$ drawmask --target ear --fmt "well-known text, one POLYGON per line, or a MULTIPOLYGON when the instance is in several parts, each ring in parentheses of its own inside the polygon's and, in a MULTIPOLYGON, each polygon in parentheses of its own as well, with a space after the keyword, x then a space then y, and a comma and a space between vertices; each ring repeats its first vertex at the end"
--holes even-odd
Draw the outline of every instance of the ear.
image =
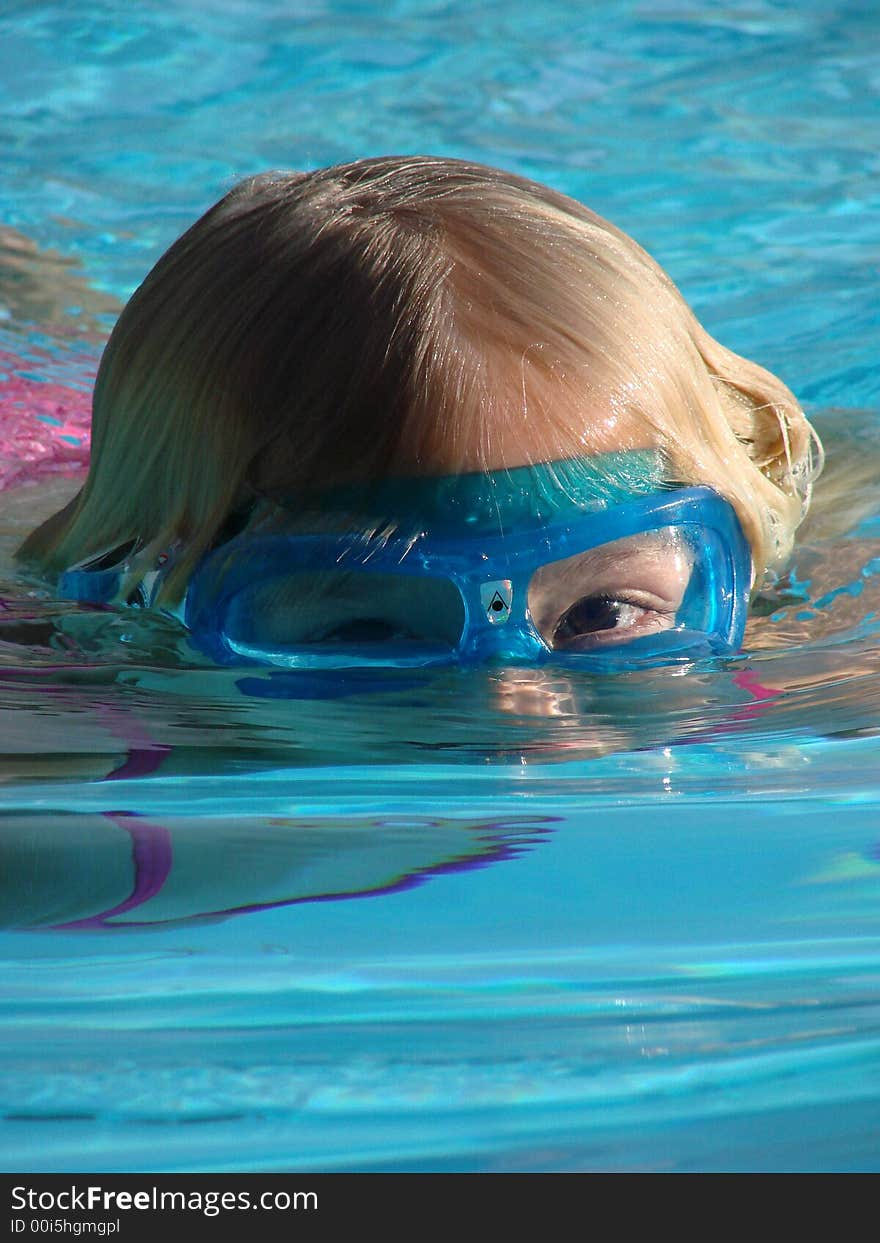
POLYGON ((717 376, 712 376, 726 418, 738 441, 743 445, 754 465, 769 477, 778 480, 787 472, 789 456, 792 450, 790 419, 764 394, 743 391, 717 376))
POLYGON ((789 495, 808 495, 810 481, 821 468, 821 449, 816 435, 793 394, 781 380, 762 367, 728 350, 700 329, 697 344, 717 392, 728 424, 758 470, 774 484, 789 495), (819 462, 814 461, 814 445, 819 447, 819 462))

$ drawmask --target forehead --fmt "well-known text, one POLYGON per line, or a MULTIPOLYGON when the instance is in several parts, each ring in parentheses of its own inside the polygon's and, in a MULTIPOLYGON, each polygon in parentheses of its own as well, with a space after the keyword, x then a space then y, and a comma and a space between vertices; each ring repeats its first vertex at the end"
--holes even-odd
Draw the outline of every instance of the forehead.
POLYGON ((417 460, 407 464, 407 472, 416 475, 436 475, 482 471, 508 470, 570 456, 597 456, 631 450, 658 449, 659 441, 656 431, 634 413, 596 407, 574 415, 565 409, 567 404, 563 396, 559 409, 550 411, 531 402, 519 418, 495 418, 489 428, 475 420, 468 426, 455 428, 455 435, 421 446, 417 460))

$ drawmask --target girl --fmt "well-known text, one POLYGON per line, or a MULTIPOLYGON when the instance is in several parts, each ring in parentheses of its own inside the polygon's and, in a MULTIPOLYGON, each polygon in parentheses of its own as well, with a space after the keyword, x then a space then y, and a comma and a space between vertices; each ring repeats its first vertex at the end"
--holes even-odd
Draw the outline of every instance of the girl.
POLYGON ((91 472, 80 494, 27 538, 19 554, 60 575, 61 594, 97 603, 128 604, 174 612, 215 659, 295 665, 488 659, 666 660, 738 649, 750 592, 786 561, 822 461, 817 439, 791 392, 770 373, 723 348, 702 329, 668 277, 636 242, 561 193, 509 173, 457 160, 387 156, 300 174, 269 174, 242 181, 165 253, 125 308, 104 353, 94 393, 91 472))

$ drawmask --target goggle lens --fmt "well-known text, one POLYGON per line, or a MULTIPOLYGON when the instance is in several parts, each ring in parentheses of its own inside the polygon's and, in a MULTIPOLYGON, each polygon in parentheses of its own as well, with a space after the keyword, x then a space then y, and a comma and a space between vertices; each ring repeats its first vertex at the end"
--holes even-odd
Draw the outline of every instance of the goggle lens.
POLYGON ((400 659, 420 663, 452 657, 461 640, 466 620, 463 598, 454 583, 440 577, 373 572, 363 566, 351 569, 293 570, 255 582, 236 593, 229 603, 224 620, 224 635, 229 648, 238 655, 294 665, 341 664, 347 659, 361 663, 386 662, 389 649, 400 659))

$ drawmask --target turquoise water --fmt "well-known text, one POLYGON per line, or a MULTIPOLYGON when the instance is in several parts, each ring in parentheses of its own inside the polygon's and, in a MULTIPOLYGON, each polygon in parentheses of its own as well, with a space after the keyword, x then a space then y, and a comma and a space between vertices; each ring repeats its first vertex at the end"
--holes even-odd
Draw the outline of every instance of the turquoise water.
POLYGON ((301 681, 206 666, 170 626, 64 607, 10 565, 19 535, 76 486, 65 466, 0 495, 0 807, 2 1012, 0 1016, 0 1167, 9 1170, 876 1170, 880 1164, 880 647, 880 507, 877 492, 878 33, 875 5, 810 3, 646 4, 277 3, 218 0, 198 4, 8 5, 0 19, 0 420, 6 455, 32 453, 20 431, 23 393, 69 404, 75 422, 116 309, 171 240, 238 177, 268 167, 307 167, 389 151, 451 154, 503 165, 573 193, 636 236, 670 272, 714 336, 779 373, 807 405, 828 442, 830 468, 789 577, 758 603, 743 655, 730 663, 598 678, 514 670, 301 681))

